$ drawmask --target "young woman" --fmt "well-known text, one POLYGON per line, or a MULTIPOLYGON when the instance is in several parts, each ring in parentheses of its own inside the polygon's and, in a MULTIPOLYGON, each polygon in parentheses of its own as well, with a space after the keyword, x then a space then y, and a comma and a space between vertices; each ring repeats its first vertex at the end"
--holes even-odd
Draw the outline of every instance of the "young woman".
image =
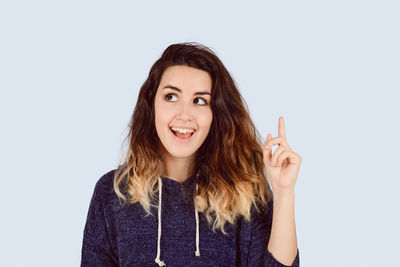
POLYGON ((83 236, 81 266, 288 266, 299 266, 299 252, 297 245, 294 212, 294 190, 302 158, 291 149, 287 142, 283 118, 279 118, 278 128, 279 134, 273 139, 270 133, 263 144, 234 81, 222 63, 211 49, 197 43, 180 43, 170 45, 152 67, 148 77, 141 88, 130 124, 129 147, 126 156, 116 169, 105 174, 98 180, 91 200, 83 236), (271 147, 275 145, 279 147, 272 153, 271 147))

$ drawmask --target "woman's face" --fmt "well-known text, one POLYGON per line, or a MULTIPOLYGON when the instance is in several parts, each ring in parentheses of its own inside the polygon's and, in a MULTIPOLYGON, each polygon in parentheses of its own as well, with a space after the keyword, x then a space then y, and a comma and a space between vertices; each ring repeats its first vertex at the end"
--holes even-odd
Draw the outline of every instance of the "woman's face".
POLYGON ((195 155, 195 153, 207 137, 213 117, 210 104, 211 96, 212 81, 210 75, 205 71, 190 67, 181 65, 175 65, 167 68, 164 72, 157 90, 154 103, 155 117, 155 125, 157 133, 168 155, 177 158, 185 158, 192 159, 195 155), (176 133, 171 129, 178 130, 189 129, 194 130, 194 134, 185 133, 191 137, 179 136, 182 134, 176 133))

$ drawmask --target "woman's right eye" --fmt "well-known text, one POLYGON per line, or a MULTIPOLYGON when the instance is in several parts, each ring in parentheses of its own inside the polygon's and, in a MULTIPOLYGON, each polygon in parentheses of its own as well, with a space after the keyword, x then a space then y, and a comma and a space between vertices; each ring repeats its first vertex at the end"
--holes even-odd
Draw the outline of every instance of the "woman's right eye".
POLYGON ((170 96, 177 96, 174 94, 170 93, 166 95, 165 98, 169 101, 170 100, 170 96))

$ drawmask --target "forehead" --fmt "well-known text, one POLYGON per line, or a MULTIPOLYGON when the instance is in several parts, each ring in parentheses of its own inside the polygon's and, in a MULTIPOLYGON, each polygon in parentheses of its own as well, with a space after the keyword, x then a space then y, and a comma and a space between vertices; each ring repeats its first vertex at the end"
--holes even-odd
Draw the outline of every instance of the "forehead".
POLYGON ((197 69, 192 67, 177 65, 179 66, 171 66, 166 69, 163 74, 160 83, 160 88, 168 84, 169 85, 175 86, 184 90, 195 90, 200 89, 207 90, 211 91, 212 83, 211 77, 210 77, 209 73, 203 70, 197 69))

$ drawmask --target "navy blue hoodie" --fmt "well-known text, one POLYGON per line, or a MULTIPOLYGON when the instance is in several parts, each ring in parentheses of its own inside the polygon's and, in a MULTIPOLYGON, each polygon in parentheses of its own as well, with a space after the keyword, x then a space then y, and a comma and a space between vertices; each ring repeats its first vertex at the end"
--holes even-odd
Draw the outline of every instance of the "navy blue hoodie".
MULTIPOLYGON (((81 259, 81 266, 226 266, 257 266, 280 267, 286 266, 277 261, 267 249, 271 229, 273 201, 269 201, 269 209, 258 213, 253 207, 251 213, 251 221, 247 222, 241 216, 234 225, 227 222, 224 228, 228 235, 224 235, 220 230, 212 231, 203 213, 197 211, 194 206, 193 195, 196 188, 196 175, 194 174, 182 183, 176 181, 166 177, 160 176, 158 184, 162 193, 157 195, 161 208, 151 207, 152 215, 147 215, 141 204, 122 205, 113 188, 113 177, 115 169, 102 176, 96 184, 91 200, 83 233, 83 239, 81 259)), ((299 250, 297 256, 292 266, 299 266, 299 250)))

